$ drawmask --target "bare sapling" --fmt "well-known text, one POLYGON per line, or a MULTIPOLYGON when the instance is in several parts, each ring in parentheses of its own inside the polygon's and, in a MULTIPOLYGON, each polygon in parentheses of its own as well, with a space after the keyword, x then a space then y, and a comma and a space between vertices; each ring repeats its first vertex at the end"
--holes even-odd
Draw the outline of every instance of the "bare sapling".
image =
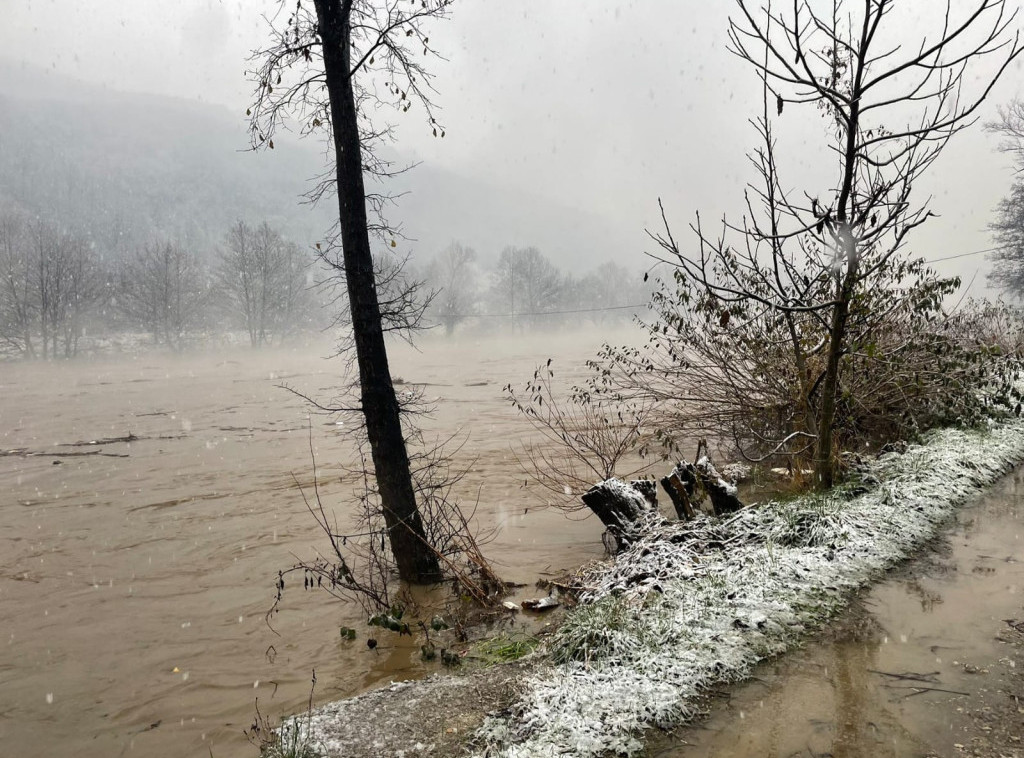
POLYGON ((654 404, 648 399, 631 400, 593 393, 586 387, 572 387, 561 397, 553 384, 555 375, 550 358, 545 365, 539 366, 520 391, 507 384, 504 390, 513 407, 531 424, 540 439, 524 443, 517 455, 523 471, 544 490, 547 503, 569 513, 587 507, 579 498, 595 484, 613 478, 629 479, 642 476, 652 464, 643 459, 651 436, 650 421, 654 404))

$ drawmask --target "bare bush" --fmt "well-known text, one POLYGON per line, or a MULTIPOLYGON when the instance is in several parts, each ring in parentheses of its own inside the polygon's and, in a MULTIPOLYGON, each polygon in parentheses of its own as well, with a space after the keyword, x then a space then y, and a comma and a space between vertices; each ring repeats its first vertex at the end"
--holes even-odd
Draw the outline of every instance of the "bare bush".
MULTIPOLYGON (((288 576, 303 574, 304 589, 320 589, 339 599, 357 602, 373 623, 402 633, 412 633, 408 621, 391 612, 409 602, 387 537, 389 526, 373 473, 371 460, 364 443, 358 446, 355 464, 346 470, 342 480, 352 486, 352 497, 356 504, 355 515, 347 528, 341 528, 321 497, 315 459, 311 443, 310 454, 313 459, 313 480, 309 491, 300 487, 306 507, 328 539, 329 549, 279 572, 276 598, 267 618, 279 610, 288 576)), ((506 590, 482 552, 481 546, 493 537, 493 532, 478 532, 472 524, 475 511, 465 514, 451 491, 466 473, 454 466, 448 440, 427 446, 419 434, 410 446, 413 478, 423 524, 424 544, 435 556, 458 596, 469 596, 481 607, 493 606, 506 590)))
POLYGON ((830 8, 799 3, 775 13, 770 4, 757 13, 745 0, 738 0, 739 14, 730 29, 731 50, 757 71, 763 87, 762 111, 754 122, 761 146, 750 156, 759 180, 747 188, 747 214, 739 225, 724 220, 717 236, 697 216, 693 244, 679 244, 662 210, 663 230, 650 235, 660 248, 656 256, 672 268, 653 301, 654 317, 645 324, 651 339, 643 350, 606 350, 596 383, 604 392, 657 401, 670 445, 683 436, 724 434, 745 457, 755 460, 777 455, 811 461, 819 487, 834 483, 841 447, 915 433, 921 426, 952 417, 970 422, 976 385, 1000 381, 1004 368, 956 337, 957 321, 947 321, 942 302, 961 284, 958 278, 943 278, 905 251, 908 236, 934 214, 911 199, 914 182, 932 165, 950 139, 967 126, 994 83, 1024 49, 1008 30, 1013 17, 1002 0, 981 0, 966 8, 947 3, 938 15, 935 34, 907 48, 885 38, 894 10, 893 0, 869 0, 855 9, 834 1, 830 8), (835 181, 817 189, 790 190, 777 163, 776 128, 783 119, 794 119, 808 104, 822 124, 821 144, 835 162, 835 181), (969 63, 996 55, 995 75, 981 81, 973 97, 963 95, 969 63))
POLYGON ((541 441, 524 443, 519 462, 525 472, 549 494, 552 504, 567 512, 585 508, 579 496, 596 483, 615 477, 626 479, 640 475, 651 465, 642 461, 643 453, 651 435, 648 425, 651 421, 654 404, 650 398, 628 400, 603 393, 595 394, 586 388, 572 387, 565 397, 560 397, 553 386, 554 374, 550 358, 546 365, 538 368, 520 393, 508 384, 504 389, 513 407, 523 415, 540 435, 541 441))

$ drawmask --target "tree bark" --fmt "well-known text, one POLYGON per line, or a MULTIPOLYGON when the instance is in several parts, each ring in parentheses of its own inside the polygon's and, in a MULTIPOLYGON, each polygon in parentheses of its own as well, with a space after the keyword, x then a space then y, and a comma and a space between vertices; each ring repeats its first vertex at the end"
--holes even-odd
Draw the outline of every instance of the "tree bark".
POLYGON ((833 430, 837 397, 839 390, 839 364, 845 349, 849 312, 859 274, 859 255, 858 242, 851 227, 852 215, 848 209, 856 180, 857 156, 857 135, 859 131, 860 96, 865 66, 865 49, 863 45, 857 52, 857 65, 852 86, 850 113, 846 126, 846 142, 844 150, 843 177, 836 208, 836 216, 843 266, 841 279, 837 278, 837 302, 832 312, 826 368, 822 389, 822 399, 816 448, 815 475, 819 489, 828 489, 834 485, 836 467, 833 452, 833 430))
POLYGON ((673 504, 678 519, 682 521, 692 520, 697 515, 693 505, 694 489, 694 480, 690 478, 686 480, 680 476, 680 469, 686 470, 681 466, 677 466, 669 475, 661 479, 661 483, 673 504))
MULTIPOLYGON (((839 365, 844 349, 849 308, 857 273, 856 250, 848 254, 849 267, 839 288, 837 302, 832 313, 826 369, 822 387, 822 398, 817 435, 815 470, 816 484, 821 489, 827 489, 833 486, 835 477, 835 464, 833 452, 833 430, 838 390, 839 365)), ((852 240, 846 244, 856 246, 852 240)))
POLYGON ((693 467, 688 465, 700 486, 706 491, 711 501, 712 508, 716 516, 722 516, 739 510, 744 507, 736 493, 736 488, 724 480, 709 459, 705 457, 700 459, 693 467))
POLYGON ((705 494, 710 498, 715 515, 720 516, 737 511, 744 507, 737 495, 734 487, 726 483, 708 458, 703 457, 695 464, 681 462, 660 482, 672 501, 679 519, 685 521, 695 518, 698 504, 703 501, 705 494))
POLYGON ((331 113, 343 258, 360 383, 361 402, 381 504, 391 546, 401 579, 415 583, 433 583, 442 578, 437 557, 427 542, 417 505, 400 417, 399 406, 390 373, 382 325, 367 224, 362 158, 357 114, 351 76, 351 0, 315 0, 331 113))

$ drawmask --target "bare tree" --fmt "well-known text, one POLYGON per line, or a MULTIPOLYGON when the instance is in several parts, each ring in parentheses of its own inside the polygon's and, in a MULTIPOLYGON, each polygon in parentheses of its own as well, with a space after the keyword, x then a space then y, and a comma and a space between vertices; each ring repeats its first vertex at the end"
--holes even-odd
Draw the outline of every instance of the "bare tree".
POLYGON ((495 301, 510 315, 513 329, 519 324, 535 325, 541 321, 543 311, 557 310, 559 297, 562 291, 563 279, 561 272, 535 247, 520 248, 506 247, 501 253, 494 272, 492 290, 495 301))
POLYGON ((314 307, 308 275, 310 268, 310 254, 295 242, 282 240, 278 258, 278 286, 276 292, 275 327, 281 342, 308 325, 314 307))
POLYGON ((447 248, 435 256, 427 268, 427 280, 437 293, 433 300, 431 312, 443 324, 447 335, 451 335, 458 324, 475 311, 477 298, 478 274, 476 266, 477 256, 476 251, 457 242, 452 242, 447 248))
POLYGON ((37 220, 28 224, 29 254, 33 267, 31 283, 37 308, 41 350, 39 354, 42 358, 73 357, 77 354, 85 316, 104 294, 98 266, 89 244, 83 237, 56 227, 42 220, 37 220))
MULTIPOLYGON (((385 253, 373 255, 374 275, 377 288, 382 330, 387 335, 394 335, 413 345, 415 337, 424 328, 427 312, 431 307, 436 291, 430 289, 426 281, 416 276, 407 256, 401 258, 385 253)), ((332 325, 340 329, 338 355, 345 357, 351 365, 354 349, 352 319, 342 257, 332 244, 318 253, 318 258, 328 273, 317 285, 331 293, 329 305, 335 309, 332 325)))
MULTIPOLYGON (((833 1, 827 13, 821 5, 799 2, 777 13, 770 4, 759 14, 747 0, 738 0, 739 13, 729 30, 732 51, 758 71, 765 93, 763 110, 755 124, 763 146, 752 156, 761 183, 748 189, 746 217, 740 226, 724 221, 720 236, 712 236, 697 216, 695 251, 679 246, 663 213, 664 231, 653 236, 676 273, 655 304, 664 320, 655 326, 664 341, 664 355, 681 375, 700 368, 683 387, 686 405, 705 404, 708 418, 726 422, 736 436, 758 441, 762 450, 810 449, 818 486, 830 487, 836 474, 836 445, 846 433, 844 411, 859 402, 843 379, 898 366, 901 355, 920 346, 920 333, 905 328, 930 324, 941 317, 941 299, 959 285, 958 279, 941 279, 904 251, 909 234, 933 214, 910 196, 916 180, 929 168, 952 137, 973 122, 975 112, 1001 74, 1023 49, 1008 30, 1015 17, 1003 0, 979 0, 970 4, 946 2, 938 11, 935 34, 905 46, 886 38, 894 0, 833 1), (824 145, 835 161, 835 183, 816 191, 796 192, 779 176, 774 126, 808 104, 822 117, 824 145), (963 86, 974 78, 971 63, 994 56, 996 69, 968 97, 963 86)), ((641 372, 655 370, 658 361, 643 357, 631 364, 641 372)))
POLYGON ((0 219, 0 338, 8 347, 27 357, 70 358, 77 354, 86 316, 105 294, 98 264, 90 244, 81 236, 61 229, 41 219, 28 221, 13 215, 0 219))
POLYGON ((229 231, 221 257, 221 263, 217 273, 219 284, 229 309, 238 316, 245 327, 253 347, 267 344, 276 335, 284 335, 294 327, 305 300, 307 266, 302 259, 301 249, 293 243, 287 242, 265 221, 255 228, 240 220, 229 231))
POLYGON ((176 351, 184 350, 186 333, 203 323, 208 299, 208 282, 199 260, 176 243, 166 242, 146 245, 123 264, 118 290, 118 305, 122 313, 151 332, 155 343, 163 342, 176 351))
POLYGON ((1017 175, 1011 187, 1010 194, 1000 202, 996 210, 996 219, 990 226, 997 249, 989 257, 994 266, 987 276, 990 282, 1019 299, 1024 297, 1024 181, 1019 176, 1024 167, 1024 102, 1018 99, 998 109, 998 119, 986 124, 985 130, 999 134, 1002 138, 998 146, 999 150, 1013 157, 1017 175))
POLYGON ((39 318, 39 304, 33 275, 34 267, 31 257, 32 249, 25 220, 16 214, 0 215, 0 344, 4 349, 29 358, 35 358, 34 332, 39 318))
MULTIPOLYGON (((630 319, 634 312, 634 306, 638 312, 649 299, 651 294, 640 274, 633 272, 614 262, 605 262, 575 281, 576 296, 571 306, 583 310, 589 310, 588 316, 598 326, 630 319)), ((569 305, 564 299, 563 304, 569 305)))
POLYGON ((430 77, 417 53, 432 54, 424 23, 446 15, 450 0, 426 0, 412 4, 391 0, 298 0, 286 23, 274 31, 273 44, 256 56, 260 63, 251 125, 254 145, 273 148, 273 138, 286 118, 297 117, 305 134, 330 127, 333 189, 337 195, 342 258, 359 380, 360 409, 364 418, 381 505, 399 574, 405 580, 421 583, 437 581, 443 576, 436 554, 428 545, 416 499, 397 398, 390 374, 367 210, 373 196, 366 189, 363 172, 379 175, 387 172, 385 165, 373 152, 372 146, 390 131, 374 127, 367 118, 370 108, 388 102, 407 112, 417 102, 435 133, 442 133, 431 112, 430 77))
POLYGON ((222 293, 226 296, 226 305, 242 319, 253 347, 264 344, 267 338, 271 289, 274 285, 268 246, 269 228, 264 230, 263 240, 258 240, 257 231, 240 219, 228 232, 218 271, 218 279, 222 293))
POLYGON ((1019 300, 1024 296, 1024 182, 1017 180, 1013 184, 1009 195, 1000 202, 996 210, 996 218, 989 227, 992 233, 997 249, 988 256, 993 265, 987 277, 991 283, 1019 300))

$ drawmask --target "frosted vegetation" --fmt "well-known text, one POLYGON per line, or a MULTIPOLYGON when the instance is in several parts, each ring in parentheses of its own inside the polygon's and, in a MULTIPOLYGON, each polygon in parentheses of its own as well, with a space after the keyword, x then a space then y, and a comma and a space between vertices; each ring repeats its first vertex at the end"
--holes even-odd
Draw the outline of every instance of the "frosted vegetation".
POLYGON ((1024 423, 1016 420, 974 431, 937 429, 901 454, 887 453, 863 468, 847 485, 828 492, 763 504, 726 519, 700 517, 692 523, 649 521, 646 534, 611 562, 593 567, 580 574, 581 603, 554 637, 549 650, 554 666, 530 681, 509 715, 489 719, 477 735, 482 755, 507 757, 572 755, 635 754, 641 749, 644 729, 681 723, 696 714, 696 698, 708 686, 745 678, 758 661, 785 651, 841 608, 853 592, 929 540, 956 509, 1024 458, 1024 423))

